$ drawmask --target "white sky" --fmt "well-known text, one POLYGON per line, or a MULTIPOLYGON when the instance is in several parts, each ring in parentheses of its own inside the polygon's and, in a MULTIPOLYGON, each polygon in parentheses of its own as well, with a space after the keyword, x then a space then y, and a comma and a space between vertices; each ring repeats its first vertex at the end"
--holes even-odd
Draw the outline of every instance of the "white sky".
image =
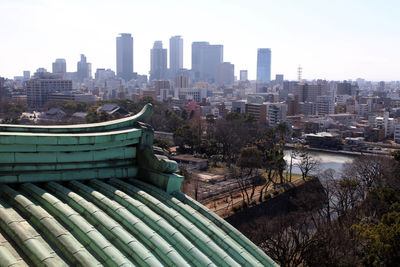
POLYGON ((262 1, 252 0, 163 0, 116 0, 110 1, 96 0, 0 0, 0 76, 11 78, 17 75, 21 76, 23 70, 29 70, 33 73, 38 67, 44 67, 51 71, 51 64, 57 58, 65 58, 67 62, 67 71, 76 71, 76 64, 82 52, 92 64, 93 73, 98 68, 110 68, 115 70, 115 39, 120 32, 131 33, 134 38, 134 70, 140 74, 148 74, 150 62, 150 50, 155 40, 162 40, 165 47, 169 48, 169 38, 174 35, 181 35, 184 40, 184 68, 191 68, 191 42, 196 41, 208 41, 212 44, 224 44, 224 60, 235 64, 235 74, 239 76, 239 69, 248 69, 250 80, 255 78, 257 48, 272 48, 272 75, 283 73, 287 79, 296 79, 298 65, 303 66, 303 78, 310 79, 326 78, 332 80, 354 79, 359 77, 372 80, 400 80, 399 66, 400 58, 400 1, 394 0, 266 0, 262 1))

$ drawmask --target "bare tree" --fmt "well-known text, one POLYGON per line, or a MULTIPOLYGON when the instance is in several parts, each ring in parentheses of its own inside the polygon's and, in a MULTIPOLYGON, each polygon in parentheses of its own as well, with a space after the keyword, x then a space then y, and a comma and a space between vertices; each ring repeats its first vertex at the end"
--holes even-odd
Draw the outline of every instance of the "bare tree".
POLYGON ((322 186, 323 194, 324 200, 323 198, 324 203, 323 207, 317 211, 319 216, 326 219, 326 223, 330 224, 330 223, 333 218, 333 214, 332 207, 333 203, 335 200, 335 186, 336 182, 335 178, 336 174, 335 170, 334 170, 330 168, 323 172, 318 175, 319 180, 322 186))
POLYGON ((271 220, 260 220, 253 224, 251 224, 251 229, 248 235, 257 245, 282 266, 300 266, 305 264, 303 256, 313 242, 312 235, 314 232, 310 218, 309 213, 301 212, 294 212, 286 215, 279 216, 271 220))
POLYGON ((344 165, 343 170, 343 176, 350 177, 360 182, 364 188, 365 192, 366 192, 373 187, 380 188, 384 186, 385 180, 387 181, 395 165, 393 161, 389 157, 376 155, 363 155, 353 160, 352 163, 348 163, 344 165))
POLYGON ((298 161, 295 165, 299 168, 302 174, 302 177, 304 181, 308 176, 310 174, 317 171, 319 166, 319 160, 309 153, 309 152, 306 147, 302 146, 298 146, 300 147, 296 147, 296 151, 295 154, 298 161))
POLYGON ((237 164, 240 169, 241 170, 233 169, 234 175, 242 194, 244 202, 245 200, 244 195, 247 199, 247 204, 250 204, 254 195, 256 186, 260 183, 259 178, 260 180, 260 175, 258 170, 262 165, 262 153, 254 145, 253 147, 246 147, 241 149, 239 158, 237 164), (251 187, 251 192, 249 196, 247 189, 251 187))

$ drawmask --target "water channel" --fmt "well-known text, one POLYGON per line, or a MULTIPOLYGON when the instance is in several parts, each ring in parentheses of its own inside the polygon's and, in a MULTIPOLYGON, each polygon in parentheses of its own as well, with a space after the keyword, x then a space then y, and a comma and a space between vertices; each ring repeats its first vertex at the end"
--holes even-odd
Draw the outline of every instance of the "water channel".
MULTIPOLYGON (((320 164, 319 165, 319 171, 323 171, 330 168, 335 170, 336 172, 340 172, 342 168, 345 163, 351 163, 352 161, 355 157, 353 156, 339 154, 322 152, 315 152, 313 151, 309 153, 319 160, 320 164)), ((295 163, 299 161, 293 157, 293 162, 292 173, 301 174, 299 168, 295 166, 295 163)), ((285 150, 285 159, 289 168, 291 150, 285 150)))

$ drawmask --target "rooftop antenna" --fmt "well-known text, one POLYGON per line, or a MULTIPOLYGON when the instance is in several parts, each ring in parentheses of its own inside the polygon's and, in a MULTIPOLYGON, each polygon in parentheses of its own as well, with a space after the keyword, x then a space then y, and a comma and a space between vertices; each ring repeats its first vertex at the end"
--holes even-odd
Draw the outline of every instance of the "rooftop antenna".
POLYGON ((301 65, 299 65, 298 70, 298 81, 301 82, 302 78, 302 69, 301 65))

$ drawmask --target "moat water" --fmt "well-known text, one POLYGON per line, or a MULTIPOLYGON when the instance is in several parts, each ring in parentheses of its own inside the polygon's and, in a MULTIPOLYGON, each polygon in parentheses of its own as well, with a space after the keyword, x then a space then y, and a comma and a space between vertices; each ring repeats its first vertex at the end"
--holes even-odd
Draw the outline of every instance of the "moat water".
MULTIPOLYGON (((345 163, 351 163, 352 161, 355 157, 346 155, 332 153, 318 152, 310 152, 315 158, 319 160, 319 164, 318 171, 322 172, 323 171, 330 168, 335 170, 336 172, 340 172, 345 163)), ((301 174, 301 172, 298 167, 295 166, 295 163, 299 161, 297 160, 299 159, 293 158, 293 162, 292 173, 301 174)), ((291 150, 285 150, 285 159, 289 169, 290 162, 290 158, 291 150)))

